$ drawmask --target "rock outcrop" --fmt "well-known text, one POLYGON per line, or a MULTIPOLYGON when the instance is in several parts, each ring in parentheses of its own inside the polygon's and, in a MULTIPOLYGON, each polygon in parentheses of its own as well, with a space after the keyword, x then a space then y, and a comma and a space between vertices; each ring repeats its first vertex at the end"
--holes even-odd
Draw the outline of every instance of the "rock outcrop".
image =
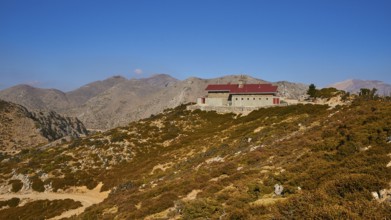
POLYGON ((86 135, 88 132, 84 125, 76 118, 64 117, 52 111, 50 112, 31 112, 24 107, 20 105, 0 100, 0 151, 11 152, 16 152, 22 149, 33 147, 39 145, 45 144, 57 139, 68 136, 74 137, 78 137, 82 135, 86 135))

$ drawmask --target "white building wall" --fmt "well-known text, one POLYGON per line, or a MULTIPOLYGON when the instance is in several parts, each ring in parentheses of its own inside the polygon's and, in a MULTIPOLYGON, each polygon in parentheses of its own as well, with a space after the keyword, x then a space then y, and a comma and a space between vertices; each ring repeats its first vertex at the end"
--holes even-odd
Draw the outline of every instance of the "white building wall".
POLYGON ((239 106, 254 107, 269 106, 273 105, 273 98, 277 98, 276 96, 270 95, 232 95, 232 106, 241 107, 239 106))
POLYGON ((229 95, 230 95, 229 92, 209 92, 208 95, 209 98, 223 98, 228 99, 229 95))
POLYGON ((211 98, 207 97, 205 100, 205 104, 209 106, 226 106, 228 102, 228 100, 224 98, 211 98))
POLYGON ((203 103, 203 99, 206 99, 204 98, 197 98, 197 105, 203 105, 206 103, 203 103))

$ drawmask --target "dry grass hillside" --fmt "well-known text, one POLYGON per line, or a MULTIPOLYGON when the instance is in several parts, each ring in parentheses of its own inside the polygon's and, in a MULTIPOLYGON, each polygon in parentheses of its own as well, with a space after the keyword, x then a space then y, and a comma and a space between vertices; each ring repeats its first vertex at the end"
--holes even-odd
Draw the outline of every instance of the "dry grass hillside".
MULTIPOLYGON (((352 104, 331 108, 326 105, 300 105, 260 109, 246 116, 198 111, 187 111, 184 105, 166 110, 161 114, 120 127, 70 142, 54 148, 26 150, 15 156, 3 154, 0 159, 0 196, 11 193, 45 192, 63 193, 76 186, 85 186, 91 190, 103 182, 102 190, 111 192, 103 202, 88 207, 85 212, 70 219, 386 219, 391 218, 390 188, 391 176, 391 102, 383 100, 371 101, 356 100, 352 104)), ((8 200, 4 203, 15 205, 0 210, 0 216, 17 216, 30 210, 41 199, 33 202, 8 200)), ((75 202, 71 203, 62 201, 55 205, 62 208, 77 206, 75 202)), ((48 204, 48 209, 53 208, 54 204, 48 204)))

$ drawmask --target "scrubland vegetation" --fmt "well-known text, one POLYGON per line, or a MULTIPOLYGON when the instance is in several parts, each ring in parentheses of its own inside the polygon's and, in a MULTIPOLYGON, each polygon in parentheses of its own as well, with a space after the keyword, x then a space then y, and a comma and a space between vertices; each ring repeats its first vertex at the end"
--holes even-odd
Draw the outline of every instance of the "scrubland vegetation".
MULTIPOLYGON (((76 202, 70 199, 64 200, 55 200, 51 201, 47 200, 40 200, 28 203, 20 207, 15 206, 17 205, 11 206, 7 209, 0 210, 0 217, 3 219, 10 219, 8 220, 17 219, 48 219, 56 216, 67 210, 77 208, 81 206, 81 202, 76 202)), ((13 201, 17 201, 17 199, 13 199, 13 201)))
MULTIPOLYGON (((165 219, 173 217, 184 219, 369 219, 391 219, 391 202, 373 198, 372 192, 378 193, 383 189, 390 189, 391 168, 386 166, 390 162, 391 144, 386 142, 391 135, 391 102, 384 100, 356 100, 352 104, 330 108, 326 105, 298 105, 260 109, 245 116, 199 111, 187 111, 185 106, 169 109, 161 114, 121 127, 70 142, 56 148, 28 150, 12 157, 6 155, 1 157, 0 182, 6 181, 14 172, 24 174, 31 178, 33 191, 42 191, 49 182, 54 191, 72 186, 86 186, 92 190, 100 181, 104 184, 102 190, 111 190, 109 197, 103 202, 87 209, 82 215, 74 218, 89 219, 142 219, 147 217, 165 219), (280 196, 274 193, 276 183, 284 188, 280 196), (45 173, 48 178, 42 178, 45 173)), ((8 183, 15 191, 21 188, 19 181, 12 180, 8 183)), ((15 208, 27 211, 29 205, 15 208)))

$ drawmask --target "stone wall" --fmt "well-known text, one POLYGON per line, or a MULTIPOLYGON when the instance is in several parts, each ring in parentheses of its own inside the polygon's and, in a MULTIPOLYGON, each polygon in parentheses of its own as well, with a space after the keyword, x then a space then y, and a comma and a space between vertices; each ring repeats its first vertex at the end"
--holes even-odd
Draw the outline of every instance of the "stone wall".
POLYGON ((240 113, 245 114, 257 109, 264 108, 272 107, 277 106, 286 106, 286 104, 281 104, 279 105, 273 105, 258 107, 245 107, 225 106, 217 106, 197 105, 191 105, 187 106, 187 110, 195 110, 199 109, 205 111, 215 111, 219 113, 240 113))

